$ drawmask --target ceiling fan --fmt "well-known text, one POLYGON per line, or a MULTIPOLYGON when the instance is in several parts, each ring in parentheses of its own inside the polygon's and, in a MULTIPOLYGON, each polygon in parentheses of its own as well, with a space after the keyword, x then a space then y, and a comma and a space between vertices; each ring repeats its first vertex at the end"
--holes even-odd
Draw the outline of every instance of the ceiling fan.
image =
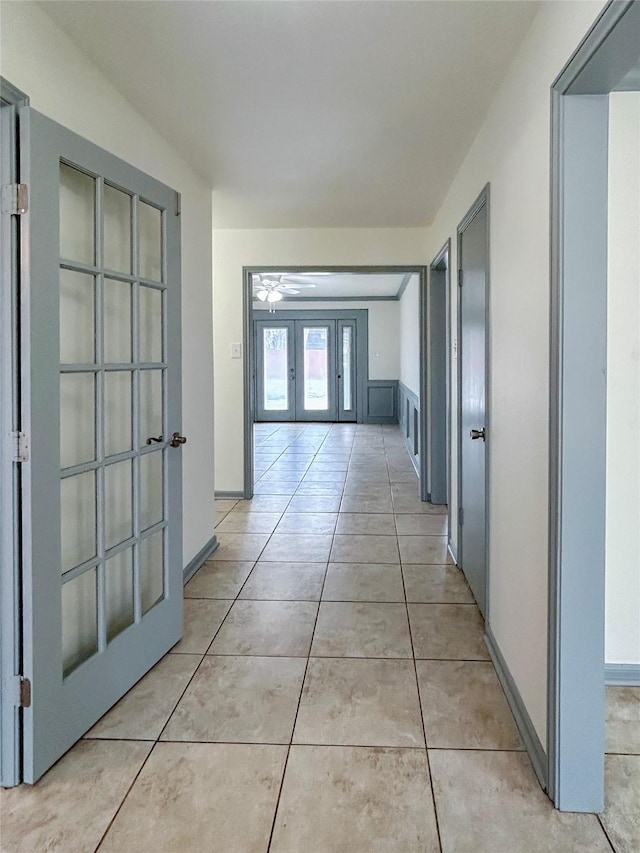
MULTIPOLYGON (((309 282, 306 275, 298 274, 274 273, 254 274, 252 275, 253 295, 262 302, 268 302, 272 313, 275 309, 275 303, 283 299, 284 295, 298 295, 301 289, 315 288, 316 284, 309 282)), ((313 275, 321 275, 324 273, 314 273, 313 275)))

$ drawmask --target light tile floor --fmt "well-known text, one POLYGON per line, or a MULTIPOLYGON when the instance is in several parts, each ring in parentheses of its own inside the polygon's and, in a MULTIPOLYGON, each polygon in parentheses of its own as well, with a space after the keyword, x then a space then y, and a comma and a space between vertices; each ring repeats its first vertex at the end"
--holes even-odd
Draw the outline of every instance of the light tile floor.
POLYGON ((1 851, 135 853, 355 853, 444 851, 448 853, 590 853, 597 850, 637 853, 640 848, 640 691, 633 688, 609 688, 607 730, 607 807, 603 816, 561 814, 553 810, 536 781, 483 642, 482 621, 463 576, 446 556, 446 511, 418 501, 417 480, 397 428, 345 425, 256 425, 256 496, 251 502, 217 501, 219 549, 185 589, 185 636, 36 786, 2 791, 1 851))

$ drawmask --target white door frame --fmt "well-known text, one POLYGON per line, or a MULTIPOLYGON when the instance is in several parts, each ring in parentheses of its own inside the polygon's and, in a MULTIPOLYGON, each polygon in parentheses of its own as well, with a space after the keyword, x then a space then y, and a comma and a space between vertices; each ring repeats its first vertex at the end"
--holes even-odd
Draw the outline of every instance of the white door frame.
POLYGON ((640 3, 635 0, 617 0, 607 5, 552 86, 550 431, 548 769, 548 792, 556 807, 564 811, 601 812, 604 807, 605 697, 604 664, 605 610, 606 364, 608 153, 608 95, 640 60, 640 3))

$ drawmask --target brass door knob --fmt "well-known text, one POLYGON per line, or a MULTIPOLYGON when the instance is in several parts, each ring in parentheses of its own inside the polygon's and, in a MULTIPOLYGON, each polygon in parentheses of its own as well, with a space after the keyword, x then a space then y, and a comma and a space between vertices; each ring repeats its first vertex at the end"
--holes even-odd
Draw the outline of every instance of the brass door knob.
POLYGON ((486 439, 484 426, 481 430, 473 429, 470 430, 470 436, 472 440, 482 439, 484 442, 486 439))
POLYGON ((182 436, 179 432, 174 432, 168 444, 172 447, 178 447, 185 444, 187 441, 186 437, 182 436))

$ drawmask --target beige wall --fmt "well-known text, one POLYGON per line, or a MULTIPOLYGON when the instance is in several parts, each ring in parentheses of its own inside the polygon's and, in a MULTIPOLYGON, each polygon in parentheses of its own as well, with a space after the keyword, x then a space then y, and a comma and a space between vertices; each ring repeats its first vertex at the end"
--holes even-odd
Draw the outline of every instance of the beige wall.
POLYGON ((607 412, 606 639, 605 660, 609 663, 640 664, 640 93, 614 93, 610 97, 608 290, 607 412))
POLYGON ((111 85, 105 77, 52 22, 39 5, 31 2, 2 3, 1 74, 30 97, 32 107, 182 193, 183 369, 183 431, 189 440, 184 449, 183 503, 184 531, 183 553, 185 565, 213 535, 213 419, 211 285, 211 190, 111 85))
POLYGON ((213 235, 214 271, 215 407, 220 414, 215 423, 216 447, 216 491, 241 491, 243 487, 243 361, 230 359, 230 343, 243 341, 242 266, 297 266, 384 265, 409 265, 425 263, 425 229, 308 229, 288 230, 266 229, 262 230, 215 230, 213 235))
MULTIPOLYGON (((550 86, 603 7, 602 2, 543 2, 429 231, 426 256, 430 261, 448 237, 452 237, 451 269, 457 269, 455 228, 487 182, 491 184, 490 288, 491 362, 490 438, 490 624, 543 745, 546 741, 547 657, 548 421, 549 373, 549 240, 550 86)), ((453 459, 451 518, 454 532, 457 524, 456 465, 453 459)), ((455 346, 455 276, 452 276, 452 340, 455 346)), ((457 381, 457 362, 452 358, 453 378, 457 381)))

